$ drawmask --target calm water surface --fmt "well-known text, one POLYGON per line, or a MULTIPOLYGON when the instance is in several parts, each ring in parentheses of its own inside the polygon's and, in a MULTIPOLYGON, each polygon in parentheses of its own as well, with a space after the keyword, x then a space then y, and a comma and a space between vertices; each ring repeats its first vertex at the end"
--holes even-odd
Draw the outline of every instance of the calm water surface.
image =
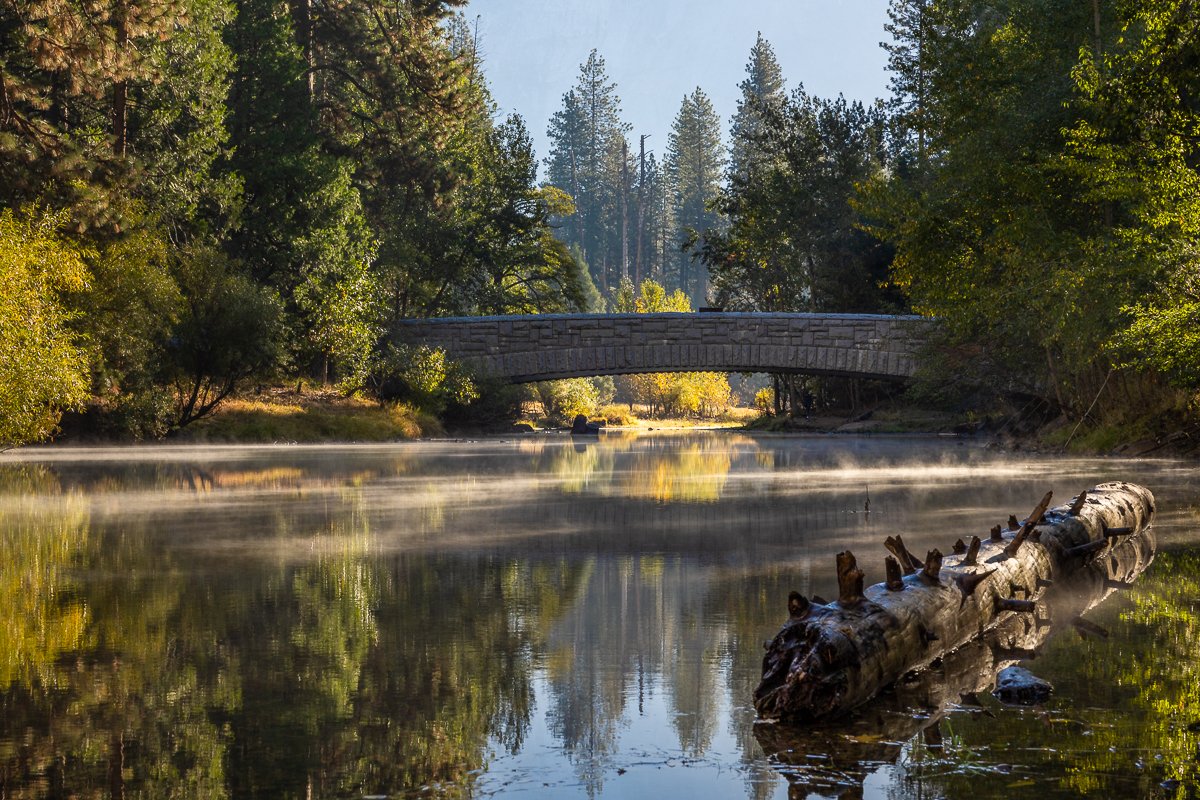
POLYGON ((1200 790, 1200 470, 1189 462, 1088 460, 995 453, 954 439, 751 437, 730 432, 574 441, 559 437, 355 447, 243 447, 19 451, 0 458, 0 798, 51 797, 555 797, 686 798, 1192 797, 1200 790), (899 530, 917 553, 986 531, 1011 513, 1026 516, 1047 489, 1060 501, 1102 480, 1142 481, 1158 495, 1157 559, 1139 580, 1086 615, 1111 635, 1087 638, 1056 625, 1030 668, 1057 687, 1045 709, 1008 709, 981 692, 983 707, 963 707, 949 684, 891 696, 839 726, 805 729, 755 723, 750 698, 760 676, 762 644, 784 621, 789 589, 835 597, 834 554, 851 547, 873 582, 882 579, 883 537, 899 530))

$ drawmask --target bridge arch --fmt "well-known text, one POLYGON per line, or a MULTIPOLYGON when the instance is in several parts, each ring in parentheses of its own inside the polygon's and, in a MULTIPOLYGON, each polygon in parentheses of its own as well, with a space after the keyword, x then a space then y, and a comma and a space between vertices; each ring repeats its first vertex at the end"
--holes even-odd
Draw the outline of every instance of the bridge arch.
POLYGON ((920 317, 851 314, 703 313, 577 314, 416 319, 400 321, 393 332, 394 341, 442 348, 453 358, 514 383, 591 376, 686 371, 795 373, 903 381, 915 374, 918 349, 925 339, 932 320, 920 317))

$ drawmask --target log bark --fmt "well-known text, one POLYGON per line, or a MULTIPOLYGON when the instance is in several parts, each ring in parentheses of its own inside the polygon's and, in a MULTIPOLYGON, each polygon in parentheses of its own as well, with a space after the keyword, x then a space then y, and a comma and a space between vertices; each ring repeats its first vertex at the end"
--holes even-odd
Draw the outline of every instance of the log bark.
MULTIPOLYGON (((1154 499, 1149 489, 1123 482, 1103 484, 1089 491, 1075 516, 1071 504, 1046 511, 1048 499, 997 541, 982 542, 974 565, 967 564, 967 555, 930 558, 904 579, 902 592, 880 583, 867 588, 858 600, 811 606, 803 618, 792 618, 767 646, 762 680, 753 697, 760 717, 771 719, 815 720, 840 715, 861 704, 905 674, 924 667, 1018 615, 1037 625, 1037 613, 1028 613, 1029 602, 1036 611, 1046 584, 1084 570, 1090 563, 1113 556, 1108 547, 1141 534, 1153 517, 1154 499), (1128 527, 1130 536, 1109 539, 1104 532, 1128 527), (1011 546, 1023 532, 1022 545, 1011 546)), ((888 547, 902 564, 913 558, 898 537, 889 537, 888 547)))
MULTIPOLYGON (((1081 616, 1117 591, 1128 587, 1152 563, 1156 549, 1152 530, 1141 535, 1124 540, 1111 553, 1064 578, 1043 594, 1044 607, 1054 624, 1045 626, 1027 614, 1014 614, 921 672, 908 674, 895 682, 894 689, 845 719, 815 724, 757 724, 752 731, 773 765, 780 766, 792 787, 791 796, 842 793, 846 796, 862 796, 846 785, 848 780, 858 787, 884 763, 895 763, 902 757, 905 744, 954 709, 964 709, 975 715, 990 714, 978 698, 992 690, 1001 671, 1019 661, 1035 657, 1047 639, 1081 630, 1081 616), (829 761, 811 759, 811 753, 826 753, 838 767, 831 776, 829 761)), ((1036 659, 1029 667, 1037 673, 1036 659)))

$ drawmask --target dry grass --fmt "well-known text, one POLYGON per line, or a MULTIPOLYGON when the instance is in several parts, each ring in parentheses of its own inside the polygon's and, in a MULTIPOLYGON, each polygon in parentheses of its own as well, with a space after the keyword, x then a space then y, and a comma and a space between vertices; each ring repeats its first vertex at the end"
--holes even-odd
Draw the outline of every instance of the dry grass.
POLYGON ((430 416, 403 405, 383 406, 356 398, 346 398, 327 393, 299 394, 277 390, 256 396, 231 399, 222 404, 212 416, 193 424, 180 433, 180 438, 202 442, 274 443, 279 442, 315 443, 330 442, 382 442, 413 439, 443 434, 440 424, 430 416))

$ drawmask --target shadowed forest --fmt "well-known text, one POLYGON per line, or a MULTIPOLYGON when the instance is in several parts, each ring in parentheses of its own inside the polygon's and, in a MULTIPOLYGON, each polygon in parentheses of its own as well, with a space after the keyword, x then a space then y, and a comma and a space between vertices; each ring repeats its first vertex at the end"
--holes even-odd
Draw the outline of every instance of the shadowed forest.
MULTIPOLYGON (((892 0, 883 46, 889 54, 891 96, 868 105, 808 94, 801 75, 783 76, 765 31, 750 49, 734 118, 721 120, 701 86, 683 98, 660 153, 627 121, 600 52, 582 53, 578 75, 562 75, 562 105, 550 120, 499 119, 475 35, 458 0, 293 0, 0 0, 0 444, 50 439, 59 431, 126 439, 158 438, 180 430, 241 393, 304 382, 449 419, 505 416, 522 398, 428 351, 395 345, 388 332, 403 317, 723 307, 729 310, 921 313, 943 321, 934 365, 909 392, 911 399, 979 416, 999 410, 1119 439, 1195 433, 1200 369, 1200 15, 1190 0, 945 2, 941 0, 892 0), (547 126, 549 153, 533 152, 530 125, 547 126)), ((723 375, 569 382, 536 390, 564 415, 617 398, 686 413, 730 403, 723 375)))

